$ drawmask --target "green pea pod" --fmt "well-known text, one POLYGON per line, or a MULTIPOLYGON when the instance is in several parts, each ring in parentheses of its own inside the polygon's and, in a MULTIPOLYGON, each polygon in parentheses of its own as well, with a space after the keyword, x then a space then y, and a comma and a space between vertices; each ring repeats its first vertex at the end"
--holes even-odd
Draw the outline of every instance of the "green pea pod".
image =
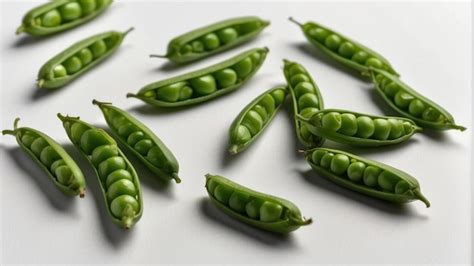
POLYGON ((288 85, 289 91, 292 99, 295 118, 294 120, 297 137, 301 144, 307 147, 314 147, 321 146, 324 142, 324 138, 313 134, 309 130, 306 125, 302 124, 296 117, 298 115, 308 118, 313 114, 325 108, 322 96, 318 87, 309 73, 301 64, 284 59, 284 63, 283 72, 288 85))
POLYGON ((282 105, 286 97, 287 92, 285 87, 280 86, 267 90, 249 103, 239 114, 234 120, 229 129, 229 142, 230 146, 229 151, 232 155, 238 153, 244 150, 254 141, 255 141, 270 123, 282 105))
POLYGON ((314 22, 300 23, 290 17, 289 20, 297 24, 302 30, 308 41, 330 58, 340 63, 361 73, 367 72, 369 67, 379 68, 387 71, 395 75, 399 76, 399 75, 385 58, 376 52, 353 40, 320 24, 314 22))
POLYGON ((167 181, 174 179, 177 183, 182 182, 178 175, 179 165, 176 159, 170 150, 166 146, 148 127, 126 112, 114 106, 110 103, 106 103, 93 100, 93 104, 98 105, 104 116, 109 127, 119 141, 141 160, 147 167, 159 177, 167 181), (140 148, 140 143, 148 142, 151 141, 152 147, 145 154, 140 148))
POLYGON ((316 173, 336 184, 351 190, 376 198, 395 203, 405 203, 416 200, 420 200, 425 203, 426 207, 430 207, 430 202, 422 195, 418 181, 413 177, 402 171, 381 163, 367 159, 339 150, 323 148, 316 148, 311 150, 305 151, 305 159, 316 173))
POLYGON ((255 191, 237 184, 226 178, 216 175, 207 174, 205 187, 212 202, 219 208, 231 217, 255 227, 265 230, 282 234, 286 234, 297 229, 301 226, 307 225, 312 223, 312 219, 304 219, 301 215, 300 210, 291 202, 287 200, 255 191))
POLYGON ((266 48, 257 48, 246 51, 236 56, 217 64, 189 73, 149 84, 144 87, 136 94, 128 93, 126 97, 135 97, 153 106, 165 108, 186 106, 204 102, 218 97, 238 89, 255 74, 263 63, 269 50, 266 48))
POLYGON ((18 123, 20 119, 16 118, 14 122, 14 130, 2 130, 3 135, 9 134, 15 136, 18 143, 21 148, 43 169, 54 184, 66 195, 79 195, 82 199, 85 194, 84 192, 86 183, 82 172, 76 163, 64 149, 64 148, 48 136, 41 132, 32 128, 24 127, 18 128, 18 123))
POLYGON ((422 130, 411 120, 406 118, 383 116, 377 116, 338 109, 325 109, 314 114, 307 118, 297 114, 297 119, 307 126, 311 133, 336 142, 351 145, 368 147, 390 145, 407 141, 412 135, 422 130))
POLYGON ((53 0, 55 1, 50 1, 31 10, 23 17, 22 24, 17 28, 16 35, 24 32, 34 36, 43 36, 58 33, 70 29, 85 23, 93 19, 101 14, 112 4, 113 0, 53 0))
POLYGON ((47 89, 54 89, 62 87, 86 72, 107 58, 117 50, 125 37, 133 28, 122 33, 121 32, 111 31, 95 35, 74 44, 47 61, 40 69, 38 74, 37 83, 38 88, 47 89))
POLYGON ((256 37, 270 22, 261 19, 257 17, 250 16, 248 17, 241 17, 224 20, 196 29, 192 31, 176 37, 169 42, 166 55, 149 55, 152 57, 166 58, 176 63, 187 63, 205 58, 239 45, 256 37))
POLYGON ((61 120, 68 136, 71 141, 76 147, 88 160, 96 173, 106 206, 108 212, 113 222, 127 229, 131 228, 141 217, 143 212, 143 204, 139 178, 133 166, 119 148, 115 140, 106 133, 103 129, 95 127, 79 119, 79 117, 71 117, 58 114, 59 119, 61 120))
POLYGON ((444 130, 455 129, 463 131, 467 128, 459 125, 456 125, 454 119, 450 113, 440 106, 420 94, 404 83, 397 77, 385 71, 372 68, 369 71, 372 81, 374 84, 377 92, 388 105, 399 114, 412 120, 421 127, 437 130, 444 130))

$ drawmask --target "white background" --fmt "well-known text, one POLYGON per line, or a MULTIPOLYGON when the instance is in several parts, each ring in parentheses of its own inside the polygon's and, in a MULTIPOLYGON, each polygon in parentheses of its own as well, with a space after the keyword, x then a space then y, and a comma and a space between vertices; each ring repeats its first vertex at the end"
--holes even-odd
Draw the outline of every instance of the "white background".
POLYGON ((17 146, 13 137, 0 137, 2 263, 9 263, 373 263, 469 263, 471 246, 470 164, 471 160, 471 18, 469 2, 419 3, 334 2, 298 3, 210 3, 116 1, 104 15, 81 27, 50 38, 38 39, 13 34, 23 14, 38 3, 3 2, 1 6, 1 128, 11 128, 13 119, 20 115, 20 125, 37 128, 65 145, 84 170, 88 184, 87 196, 83 199, 64 197, 49 181, 43 172, 17 146), (298 27, 286 20, 290 15, 301 21, 315 20, 359 41, 386 56, 408 84, 448 109, 459 123, 469 128, 466 132, 426 132, 399 146, 371 149, 358 149, 327 142, 326 146, 340 148, 393 165, 418 178, 423 192, 433 205, 428 209, 419 201, 401 207, 369 198, 335 186, 309 171, 309 167, 298 153, 290 108, 281 111, 265 134, 246 151, 235 157, 227 156, 227 130, 233 119, 245 105, 264 90, 284 82, 281 69, 283 58, 300 62, 312 73, 322 92, 326 106, 382 115, 387 109, 374 93, 373 86, 325 58, 307 43, 298 27), (112 224, 106 213, 92 170, 69 142, 56 113, 76 115, 91 123, 105 125, 99 109, 90 103, 93 98, 111 102, 135 115, 156 132, 174 153, 180 162, 182 184, 163 185, 132 158, 141 177, 145 208, 143 217, 131 231, 125 231, 112 224), (267 60, 256 76, 239 91, 202 105, 176 111, 164 111, 146 107, 138 100, 125 98, 126 92, 134 92, 147 83, 186 72, 220 61, 248 48, 266 46, 271 48, 267 60), (208 172, 221 174, 249 187, 289 199, 299 206, 304 216, 314 218, 314 223, 286 237, 280 237, 257 230, 228 218, 212 206, 206 198, 203 175, 208 172), (159 59, 148 59, 148 53, 164 53, 168 41, 176 35, 214 21, 240 15, 258 15, 273 22, 259 38, 238 48, 188 66, 176 68, 159 59), (51 93, 38 92, 34 84, 39 67, 53 55, 80 39, 107 30, 125 30, 131 26, 136 26, 115 55, 67 87, 51 93))

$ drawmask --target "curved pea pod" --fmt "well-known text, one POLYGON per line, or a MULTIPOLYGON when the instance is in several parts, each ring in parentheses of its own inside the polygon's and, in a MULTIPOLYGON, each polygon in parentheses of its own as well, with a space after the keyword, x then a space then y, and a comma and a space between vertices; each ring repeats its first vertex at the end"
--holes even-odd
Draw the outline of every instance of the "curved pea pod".
POLYGON ((20 119, 16 118, 14 122, 14 130, 3 130, 2 132, 3 136, 7 134, 15 136, 18 144, 46 173, 52 182, 66 195, 78 195, 83 199, 85 190, 86 183, 82 172, 76 163, 64 149, 62 146, 45 134, 37 130, 27 127, 18 128, 18 123, 20 119))
POLYGON ((463 131, 467 128, 459 125, 456 125, 454 119, 450 113, 440 106, 420 94, 404 83, 397 77, 385 71, 377 69, 370 68, 369 73, 378 93, 387 104, 395 111, 401 115, 412 120, 421 127, 437 130, 444 130, 455 129, 463 131))
POLYGON ((282 234, 286 234, 297 229, 301 226, 307 225, 312 223, 312 219, 307 219, 303 218, 298 208, 291 202, 287 200, 255 191, 235 183, 224 177, 216 175, 206 174, 206 189, 211 200, 215 205, 231 217, 255 227, 265 230, 282 234))
POLYGON ((187 63, 208 57, 217 53, 224 51, 248 41, 256 37, 264 28, 270 24, 269 22, 253 16, 241 17, 224 20, 197 29, 176 37, 169 42, 166 55, 150 55, 150 57, 168 58, 171 61, 177 63, 187 63))
POLYGON ((301 64, 284 59, 284 65, 283 70, 285 78, 287 82, 292 101, 295 118, 294 119, 297 138, 304 147, 314 147, 321 146, 324 142, 324 138, 312 134, 306 126, 295 117, 300 114, 304 117, 308 117, 324 108, 324 102, 322 96, 318 87, 307 70, 301 64))
POLYGON ((78 117, 64 116, 58 113, 58 117, 62 122, 65 130, 70 140, 75 146, 87 159, 95 171, 103 195, 107 210, 113 222, 127 229, 131 228, 141 218, 143 211, 143 205, 142 194, 140 186, 139 178, 133 166, 120 149, 114 139, 106 133, 103 129, 95 127, 83 121, 78 117))
POLYGON ((101 14, 112 4, 113 0, 54 0, 56 1, 51 1, 32 9, 23 17, 22 24, 17 28, 16 35, 24 32, 34 36, 42 36, 55 34, 75 27, 85 23, 93 19, 101 14))
POLYGON ((324 148, 315 148, 305 152, 305 159, 316 173, 336 184, 351 190, 376 198, 395 203, 407 203, 415 200, 419 200, 425 203, 426 207, 430 207, 430 202, 424 197, 420 190, 420 186, 418 182, 415 178, 404 172, 382 163, 367 159, 339 150, 324 148))
POLYGON ((135 97, 153 106, 165 108, 186 106, 204 102, 236 90, 241 87, 246 82, 255 74, 263 63, 269 50, 266 48, 257 48, 248 50, 236 56, 217 64, 192 72, 182 75, 149 84, 144 87, 136 94, 128 93, 126 97, 135 97))
POLYGON ((390 145, 407 141, 410 137, 421 130, 412 120, 406 118, 385 116, 377 116, 340 109, 325 109, 314 114, 307 118, 297 114, 297 119, 307 126, 310 131, 314 134, 333 141, 344 144, 368 147, 390 145))
POLYGON ((133 28, 122 33, 121 32, 111 31, 95 35, 74 44, 58 54, 49 60, 40 68, 37 79, 37 87, 43 89, 54 89, 62 87, 75 79, 98 64, 103 61, 116 51, 120 46, 125 37, 133 28))
POLYGON ((234 120, 229 129, 229 142, 230 146, 229 151, 232 155, 238 153, 246 149, 252 142, 256 140, 259 136, 271 122, 283 103, 287 95, 287 91, 285 87, 276 87, 266 91, 250 102, 239 114, 234 120))
POLYGON ((385 58, 376 52, 365 46, 353 40, 320 24, 314 22, 300 23, 290 17, 289 20, 297 24, 302 30, 308 41, 330 58, 340 63, 361 73, 367 72, 369 67, 379 68, 387 71, 395 75, 399 76, 399 75, 385 58))
POLYGON ((178 175, 179 169, 179 165, 177 160, 170 150, 166 146, 148 127, 126 112, 114 106, 110 103, 106 103, 93 100, 93 104, 98 105, 102 112, 109 127, 117 139, 137 157, 153 172, 159 177, 167 181, 174 179, 177 183, 182 182, 178 175), (135 148, 135 145, 144 140, 150 140, 152 145, 147 154, 142 154, 140 149, 135 148))

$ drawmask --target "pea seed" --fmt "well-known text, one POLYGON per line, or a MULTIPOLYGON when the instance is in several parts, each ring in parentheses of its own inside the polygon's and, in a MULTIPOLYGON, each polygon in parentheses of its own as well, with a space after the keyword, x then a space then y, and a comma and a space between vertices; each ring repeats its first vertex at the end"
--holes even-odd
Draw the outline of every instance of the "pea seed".
POLYGON ((312 138, 313 134, 311 132, 308 128, 308 127, 304 125, 300 125, 299 133, 302 139, 306 140, 309 143, 311 143, 313 139, 312 138))
POLYGON ((369 54, 367 52, 361 51, 359 51, 355 53, 351 59, 351 60, 356 62, 362 65, 365 65, 366 62, 369 57, 369 54))
POLYGON ((118 116, 112 119, 112 127, 116 130, 122 125, 128 122, 126 118, 123 116, 118 116))
POLYGON ((256 112, 257 112, 262 119, 264 123, 268 119, 268 115, 269 115, 264 107, 258 104, 256 105, 251 109, 256 112))
POLYGON ((312 162, 316 165, 320 165, 320 163, 322 159, 327 152, 326 152, 322 150, 318 150, 312 153, 312 162))
POLYGON ((338 131, 342 134, 348 136, 353 136, 357 133, 358 129, 356 116, 354 114, 346 113, 342 113, 340 117, 340 127, 338 131))
POLYGON ((273 222, 278 221, 283 211, 283 207, 281 205, 267 201, 265 201, 260 208, 260 220, 263 222, 273 222))
POLYGON ((188 86, 185 86, 181 88, 180 93, 179 100, 182 101, 187 100, 191 98, 193 94, 193 90, 188 86))
POLYGON ((24 134, 21 138, 21 142, 28 148, 30 148, 32 144, 38 137, 31 134, 24 134))
POLYGON ((140 207, 138 202, 135 197, 133 197, 129 195, 121 195, 113 200, 110 204, 110 209, 113 215, 118 218, 122 218, 124 216, 132 216, 136 215, 139 211, 140 207))
POLYGON ((146 157, 148 161, 152 162, 151 163, 159 168, 165 168, 166 166, 166 161, 167 161, 165 156, 161 150, 158 146, 153 146, 148 152, 146 157))
POLYGON ((341 117, 340 113, 335 112, 331 112, 324 115, 323 114, 322 121, 322 127, 328 130, 334 131, 334 132, 338 131, 341 127, 342 123, 341 121, 341 117))
POLYGON ((88 48, 91 50, 94 57, 95 58, 97 58, 101 56, 106 52, 107 48, 107 47, 104 41, 103 40, 99 40, 95 42, 88 48))
POLYGON ((233 85, 236 84, 237 80, 237 73, 232 69, 228 68, 219 71, 215 73, 215 75, 219 88, 225 88, 233 85))
POLYGON ((65 67, 63 65, 59 64, 60 65, 55 66, 53 70, 54 77, 57 77, 58 78, 67 76, 67 71, 65 67))
POLYGON ((188 44, 183 46, 180 49, 180 53, 183 54, 187 54, 192 52, 193 50, 193 46, 192 46, 188 44))
POLYGON ((341 175, 346 172, 350 164, 350 159, 348 156, 341 154, 336 154, 332 160, 330 166, 331 171, 336 174, 339 175, 341 175))
POLYGON ((215 181, 211 179, 208 179, 207 182, 206 187, 209 193, 214 196, 215 188, 219 185, 218 182, 215 181))
POLYGON ((107 159, 106 160, 101 162, 98 167, 98 173, 102 180, 104 180, 108 175, 116 170, 121 169, 126 169, 127 165, 125 161, 122 157, 118 156, 114 156, 107 159))
POLYGON ((144 156, 146 156, 148 152, 153 146, 153 142, 149 139, 145 139, 141 140, 135 144, 134 149, 135 150, 139 153, 144 156))
POLYGON ((373 58, 369 58, 366 62, 366 65, 370 67, 378 68, 382 68, 383 64, 379 59, 372 57, 373 58))
POLYGON ((145 138, 145 133, 144 135, 143 131, 136 131, 129 135, 127 139, 127 143, 132 146, 133 146, 139 141, 145 138))
POLYGON ((422 117, 423 119, 429 121, 435 121, 439 120, 441 116, 440 112, 431 107, 429 107, 423 112, 422 117))
POLYGON ((38 157, 40 157, 42 150, 48 146, 50 145, 42 138, 38 138, 34 140, 31 145, 31 151, 38 157))
POLYGON ((248 216, 253 219, 257 220, 260 219, 260 208, 262 205, 264 203, 257 199, 254 199, 245 205, 247 206, 245 207, 247 216, 248 216))
POLYGON ((374 166, 367 166, 364 172, 363 180, 364 184, 370 187, 374 187, 377 185, 378 181, 378 177, 381 171, 380 169, 374 166))
POLYGON ((47 12, 42 16, 41 23, 37 23, 45 27, 55 27, 60 25, 62 21, 61 19, 61 15, 58 10, 54 9, 52 10, 47 12))
POLYGON ((385 94, 391 99, 393 99, 397 94, 400 90, 400 88, 396 83, 392 82, 389 82, 384 88, 385 94))
POLYGON ((95 0, 79 0, 79 4, 80 4, 82 8, 82 12, 84 16, 86 16, 92 13, 96 10, 97 7, 96 2, 95 0))
POLYGON ((347 174, 350 180, 354 181, 355 182, 359 182, 362 180, 366 166, 363 162, 355 162, 350 164, 347 170, 347 174))
POLYGON ((375 80, 378 82, 376 83, 381 83, 385 78, 383 75, 379 74, 377 74, 375 78, 375 80))
POLYGON ((338 53, 344 57, 347 58, 351 58, 354 54, 356 50, 355 46, 351 42, 347 42, 347 41, 343 43, 342 43, 340 47, 339 48, 338 53))
POLYGON ((61 165, 63 166, 59 166, 55 171, 55 175, 59 183, 63 185, 69 185, 72 180, 72 173, 71 169, 67 166, 65 165, 61 165))
POLYGON ((220 42, 218 37, 216 34, 212 33, 205 35, 202 40, 203 43, 206 50, 213 50, 219 47, 220 46, 220 42))
POLYGON ((309 77, 305 74, 296 74, 298 75, 291 76, 290 81, 291 85, 296 88, 297 85, 303 82, 308 82, 310 81, 309 77))
POLYGON ((248 194, 237 191, 235 191, 231 196, 229 200, 229 207, 235 211, 241 213, 245 213, 246 211, 246 205, 250 198, 248 194))
POLYGON ((331 50, 335 51, 338 50, 339 47, 342 41, 340 37, 338 35, 332 34, 326 38, 324 43, 326 47, 327 47, 331 50))
POLYGON ((120 136, 124 138, 128 138, 128 136, 134 132, 139 130, 139 128, 131 123, 129 122, 126 123, 118 127, 118 131, 117 129, 119 136, 120 136))
POLYGON ((402 121, 397 119, 390 118, 389 117, 388 122, 390 125, 391 130, 388 138, 391 139, 395 139, 399 138, 403 133, 404 135, 404 130, 402 121))
POLYGON ((328 35, 329 34, 325 29, 319 28, 315 27, 317 28, 313 28, 308 31, 309 36, 310 36, 314 39, 321 43, 323 43, 328 35))
POLYGON ((260 102, 260 105, 262 105, 268 113, 273 113, 275 110, 276 102, 275 104, 275 99, 271 96, 267 94, 267 95, 264 96, 260 102))
POLYGON ((385 119, 375 119, 373 120, 375 129, 373 134, 372 137, 373 138, 380 140, 384 140, 388 139, 391 130, 390 123, 385 119))
POLYGON ((193 41, 191 44, 193 51, 196 53, 204 52, 204 46, 203 42, 199 41, 195 40, 197 41, 193 41))
POLYGON ((414 99, 414 100, 410 102, 409 107, 409 113, 416 117, 420 117, 425 109, 425 106, 423 102, 417 99, 414 99))
POLYGON ((157 90, 156 97, 157 99, 168 102, 174 102, 178 101, 182 87, 186 85, 186 83, 184 82, 180 82, 172 84, 162 87, 157 90))
POLYGON ((227 205, 231 196, 233 192, 233 190, 226 186, 222 185, 219 185, 215 188, 214 193, 214 197, 220 202, 226 205, 227 205))
POLYGON ((259 65, 262 57, 260 53, 259 52, 255 52, 250 55, 250 57, 253 63, 254 67, 259 65))
POLYGON ((309 82, 301 82, 299 83, 294 88, 295 95, 298 100, 301 96, 307 93, 313 94, 315 93, 315 89, 313 85, 309 82))
POLYGON ((311 117, 319 111, 319 109, 314 107, 310 107, 303 109, 299 114, 304 117, 306 118, 310 118, 311 117))
POLYGON ((82 63, 78 57, 74 56, 65 61, 64 63, 64 67, 66 68, 68 74, 73 74, 79 71, 82 67, 82 63))
POLYGON ((128 171, 124 169, 118 169, 109 174, 106 178, 106 187, 110 187, 111 185, 117 181, 122 180, 128 180, 133 181, 133 177, 131 173, 128 171))
POLYGON ((285 100, 286 95, 286 91, 282 89, 278 89, 271 92, 271 96, 273 97, 275 101, 275 105, 278 106, 285 100))
POLYGON ((334 154, 332 153, 326 153, 321 159, 320 166, 321 164, 321 167, 328 169, 330 168, 333 158, 334 158, 334 154))
POLYGON ((407 122, 403 122, 403 126, 405 134, 409 134, 414 130, 413 126, 409 123, 407 122))
POLYGON ((55 161, 61 158, 61 157, 51 146, 47 146, 41 151, 40 155, 40 159, 43 164, 49 168, 52 164, 55 161))
POLYGON ((395 187, 395 193, 398 194, 403 194, 407 192, 410 188, 410 186, 407 181, 402 180, 398 182, 395 187))
POLYGON ((94 149, 100 146, 104 145, 109 144, 109 141, 103 132, 98 129, 87 129, 82 135, 80 139, 80 144, 81 148, 86 154, 90 155, 94 149))
POLYGON ((242 144, 247 142, 248 141, 252 138, 252 136, 249 130, 246 126, 240 125, 239 124, 237 131, 237 135, 238 136, 234 137, 238 142, 242 144))
POLYGON ((372 136, 375 130, 375 126, 373 121, 370 117, 364 116, 360 116, 356 118, 357 122, 357 128, 358 128, 356 136, 363 138, 368 138, 372 136))
POLYGON ((125 179, 122 179, 115 182, 108 187, 107 194, 107 198, 110 203, 111 201, 119 196, 124 195, 136 196, 138 193, 136 188, 133 182, 129 180, 125 179))
POLYGON ((88 128, 84 125, 80 123, 73 123, 70 128, 71 136, 72 141, 75 143, 79 143, 83 134, 88 128))
POLYGON ((395 96, 394 101, 398 108, 407 109, 410 103, 410 102, 414 100, 414 97, 410 94, 403 91, 399 91, 395 96))
POLYGON ((55 171, 56 173, 57 168, 60 166, 66 165, 65 161, 63 159, 59 159, 57 160, 51 164, 50 170, 52 174, 53 173, 56 177, 55 171))
POLYGON ((225 28, 223 29, 218 31, 218 36, 220 40, 223 44, 231 43, 232 42, 238 38, 238 32, 233 28, 225 28))
POLYGON ((236 72, 239 78, 244 78, 249 74, 251 73, 253 69, 253 65, 251 59, 248 57, 247 57, 234 65, 233 68, 236 72))
POLYGON ((247 114, 242 121, 242 125, 248 128, 248 129, 252 136, 256 135, 261 129, 263 125, 263 121, 259 114, 256 112, 252 110, 250 110, 247 114))
POLYGON ((288 71, 290 76, 294 76, 300 74, 306 74, 307 72, 304 67, 299 64, 295 64, 297 63, 293 64, 292 65, 289 69, 289 71, 288 71))
POLYGON ((94 56, 91 51, 91 50, 87 48, 83 48, 78 54, 78 56, 81 61, 83 65, 86 65, 93 61, 94 56))
POLYGON ((208 95, 216 91, 217 90, 215 78, 211 75, 205 75, 207 76, 203 76, 190 80, 191 85, 196 92, 201 95, 208 95))
POLYGON ((103 145, 98 147, 93 150, 91 156, 91 160, 92 164, 96 167, 103 161, 111 157, 118 156, 118 149, 116 145, 110 145, 106 144, 108 145, 103 145))
POLYGON ((394 192, 395 188, 395 186, 399 180, 399 178, 394 174, 388 171, 382 171, 382 172, 378 177, 378 185, 383 189, 387 191, 394 192))
POLYGON ((317 96, 313 93, 307 93, 303 95, 298 99, 298 106, 300 110, 304 109, 308 107, 317 107, 319 104, 319 100, 317 96))
POLYGON ((65 21, 69 21, 74 20, 80 18, 82 13, 82 9, 80 5, 76 2, 70 2, 60 7, 60 12, 62 17, 65 21))

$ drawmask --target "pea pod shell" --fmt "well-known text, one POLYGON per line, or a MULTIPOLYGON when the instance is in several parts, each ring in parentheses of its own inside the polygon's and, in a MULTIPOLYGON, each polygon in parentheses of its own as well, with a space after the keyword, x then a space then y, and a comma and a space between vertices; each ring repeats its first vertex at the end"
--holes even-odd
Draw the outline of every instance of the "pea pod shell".
POLYGON ((49 35, 61 32, 75 27, 85 23, 93 19, 101 14, 112 4, 113 0, 102 0, 102 6, 94 12, 81 18, 75 20, 55 27, 43 27, 35 22, 36 18, 44 13, 57 8, 67 3, 76 2, 72 0, 53 0, 32 9, 23 17, 22 24, 17 28, 16 35, 25 32, 34 36, 42 36, 49 35))
POLYGON ((297 229, 301 226, 311 224, 313 219, 306 219, 302 218, 299 208, 291 202, 285 199, 255 191, 240 185, 228 179, 218 175, 206 174, 206 189, 208 192, 209 197, 214 204, 224 212, 230 216, 245 223, 264 230, 285 234, 286 234, 297 229), (283 206, 289 210, 286 218, 277 222, 265 222, 254 220, 232 210, 228 207, 217 200, 209 191, 207 185, 210 179, 215 181, 220 184, 231 187, 235 191, 246 193, 251 197, 261 199, 265 201, 274 202, 283 206))

